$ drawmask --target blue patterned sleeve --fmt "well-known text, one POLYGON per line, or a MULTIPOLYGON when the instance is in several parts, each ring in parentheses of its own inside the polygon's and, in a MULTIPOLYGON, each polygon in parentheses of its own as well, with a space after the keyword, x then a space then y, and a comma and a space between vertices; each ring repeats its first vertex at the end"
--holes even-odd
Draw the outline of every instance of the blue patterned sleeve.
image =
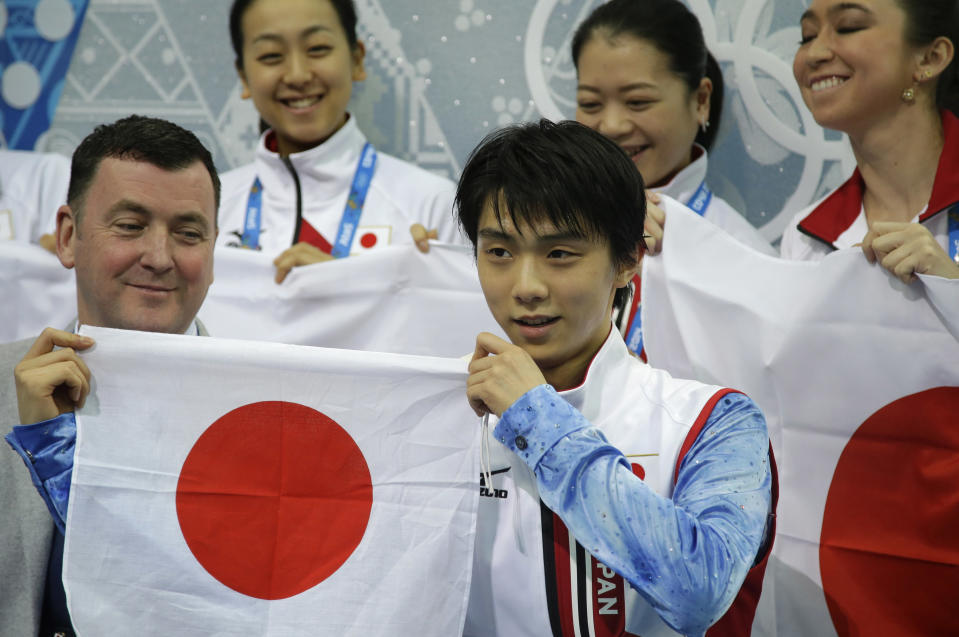
POLYGON ((577 411, 546 384, 527 392, 504 413, 493 434, 526 462, 536 475, 541 498, 548 507, 557 513, 580 543, 600 561, 620 574, 654 607, 665 622, 682 634, 700 635, 724 614, 740 589, 764 538, 771 500, 771 475, 768 456, 768 435, 763 414, 747 396, 734 393, 721 397, 682 463, 672 498, 661 497, 633 474, 627 458, 577 411))
POLYGON ((48 420, 29 425, 15 426, 10 434, 5 437, 9 445, 20 455, 31 475, 31 479, 47 506, 60 532, 64 532, 71 480, 76 439, 76 422, 74 413, 70 412, 48 420))

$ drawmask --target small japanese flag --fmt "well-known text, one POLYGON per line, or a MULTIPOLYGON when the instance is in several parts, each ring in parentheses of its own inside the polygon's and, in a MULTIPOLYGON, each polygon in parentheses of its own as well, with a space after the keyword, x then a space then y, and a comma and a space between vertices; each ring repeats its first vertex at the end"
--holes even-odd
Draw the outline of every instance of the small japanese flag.
POLYGON ((392 226, 359 226, 354 236, 350 251, 351 255, 363 253, 389 246, 391 242, 392 226))
POLYGON ((368 353, 209 338, 83 328, 98 344, 84 357, 94 374, 93 392, 78 416, 78 439, 66 534, 64 577, 71 617, 79 635, 129 634, 185 637, 207 635, 454 635, 462 631, 469 586, 477 498, 478 423, 465 398, 465 364, 459 360, 368 353))

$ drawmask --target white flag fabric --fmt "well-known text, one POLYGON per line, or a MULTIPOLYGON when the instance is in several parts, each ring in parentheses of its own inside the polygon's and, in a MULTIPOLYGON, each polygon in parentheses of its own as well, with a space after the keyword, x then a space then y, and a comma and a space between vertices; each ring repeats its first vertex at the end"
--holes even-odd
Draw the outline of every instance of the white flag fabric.
MULTIPOLYGON (((274 282, 275 269, 269 255, 233 248, 217 248, 214 261, 215 280, 198 315, 213 336, 359 350, 451 357, 466 353, 480 330, 503 335, 487 307, 479 285, 473 255, 467 247, 448 244, 431 244, 430 254, 421 254, 412 246, 392 246, 355 257, 295 268, 280 286, 274 282)), ((76 297, 72 272, 64 269, 56 258, 36 246, 20 246, 9 242, 0 244, 0 292, 13 302, 0 304, 0 343, 34 337, 46 326, 65 327, 76 314, 76 297)))
POLYGON ((786 636, 959 634, 959 470, 959 282, 925 276, 911 285, 903 284, 881 267, 868 264, 859 249, 836 252, 818 263, 790 262, 752 252, 681 206, 668 208, 663 254, 645 261, 642 280, 645 340, 649 363, 678 375, 735 387, 750 395, 766 413, 780 471, 778 530, 753 634, 786 636))
POLYGON ((478 493, 479 422, 465 398, 466 362, 459 360, 347 351, 84 327, 98 344, 83 357, 94 373, 91 395, 78 415, 78 437, 66 528, 64 579, 72 621, 80 636, 136 634, 163 636, 432 635, 444 637, 462 633, 468 596, 478 493))
POLYGON ((386 247, 361 256, 294 268, 282 285, 276 285, 271 257, 239 249, 220 249, 215 254, 215 281, 199 314, 211 334, 221 337, 251 339, 346 349, 453 357, 464 355, 480 330, 501 333, 486 304, 480 288, 471 250, 463 246, 432 243, 429 254, 422 254, 410 245, 386 247))
POLYGON ((64 268, 56 256, 37 245, 12 241, 0 241, 0 342, 4 343, 37 336, 45 326, 64 327, 76 316, 77 310, 76 296, 73 272, 64 268))

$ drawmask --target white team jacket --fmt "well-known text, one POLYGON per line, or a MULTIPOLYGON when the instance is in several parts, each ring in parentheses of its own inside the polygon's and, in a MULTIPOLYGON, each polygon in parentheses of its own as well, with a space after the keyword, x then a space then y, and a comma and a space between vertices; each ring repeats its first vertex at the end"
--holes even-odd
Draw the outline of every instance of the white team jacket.
MULTIPOLYGON (((222 192, 218 223, 219 227, 218 246, 239 246, 251 187, 258 176, 263 187, 260 245, 264 253, 277 254, 292 246, 298 213, 330 243, 334 243, 360 155, 367 140, 351 116, 345 125, 321 145, 307 151, 290 155, 286 161, 267 147, 268 132, 261 136, 253 163, 234 169, 222 175, 222 192)), ((350 252, 355 254, 393 244, 412 242, 408 228, 417 221, 429 229, 437 228, 440 241, 462 242, 452 210, 455 185, 449 180, 383 153, 378 153, 376 167, 350 252)))
POLYGON ((41 235, 54 232, 57 209, 65 204, 70 172, 70 160, 58 154, 11 150, 0 150, 0 240, 13 240, 25 243, 36 243, 41 235))
MULTIPOLYGON (((725 201, 714 193, 703 217, 737 239, 742 243, 766 254, 775 255, 775 251, 770 244, 751 223, 725 201)), ((667 195, 688 206, 688 202, 692 198, 707 175, 708 163, 708 153, 700 146, 696 147, 703 152, 686 167, 674 176, 670 182, 663 186, 650 190, 667 195)))
MULTIPOLYGON (((597 636, 630 634, 653 637, 677 635, 660 618, 652 607, 620 576, 596 560, 578 544, 555 514, 540 502, 535 477, 523 461, 495 439, 490 442, 492 486, 482 482, 470 599, 464 636, 552 636, 551 619, 572 628, 558 633, 597 636)), ((637 458, 632 469, 657 493, 668 498, 673 492, 674 476, 684 441, 694 441, 717 399, 730 390, 693 381, 674 379, 667 372, 652 368, 631 355, 616 333, 612 332, 592 362, 582 385, 559 394, 604 433, 611 444, 627 454, 659 454, 637 458)))

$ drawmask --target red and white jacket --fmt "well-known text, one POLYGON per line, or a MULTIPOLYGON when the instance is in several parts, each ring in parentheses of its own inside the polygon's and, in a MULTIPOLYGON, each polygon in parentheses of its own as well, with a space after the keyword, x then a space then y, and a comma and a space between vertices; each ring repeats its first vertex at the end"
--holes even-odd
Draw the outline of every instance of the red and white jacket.
MULTIPOLYGON (((232 170, 222 175, 222 193, 218 221, 219 229, 217 246, 239 246, 244 227, 251 187, 258 177, 262 186, 260 247, 265 254, 276 255, 302 240, 329 253, 335 240, 360 156, 367 140, 351 116, 344 126, 323 143, 306 151, 283 158, 272 147, 272 132, 268 131, 261 136, 253 163, 232 170)), ((451 181, 379 151, 376 167, 350 251, 353 255, 395 244, 412 244, 409 227, 417 222, 429 229, 437 229, 439 241, 463 243, 452 210, 455 185, 451 181)))
MULTIPOLYGON (((836 249, 849 248, 862 241, 868 230, 863 204, 864 180, 857 169, 845 183, 821 200, 799 212, 784 231, 780 249, 782 258, 817 261, 836 249)), ((928 228, 940 245, 948 252, 948 210, 959 203, 959 118, 945 110, 942 114, 944 145, 939 160, 932 193, 927 207, 913 219, 928 228)))
MULTIPOLYGON (((464 635, 595 637, 639 635, 646 637, 677 635, 626 580, 585 551, 562 522, 540 499, 536 477, 522 459, 495 439, 490 445, 491 485, 482 480, 469 608, 464 635)), ((613 331, 592 362, 582 386, 559 393, 630 460, 634 474, 658 495, 671 497, 683 457, 696 440, 715 404, 732 390, 671 377, 667 372, 649 367, 630 354, 619 335, 613 331)), ((747 635, 751 627, 771 542, 762 551, 730 609, 707 633, 708 637, 747 635)), ((778 489, 773 463, 771 512, 775 512, 778 489)), ((774 524, 767 526, 768 538, 774 534, 774 524)))

